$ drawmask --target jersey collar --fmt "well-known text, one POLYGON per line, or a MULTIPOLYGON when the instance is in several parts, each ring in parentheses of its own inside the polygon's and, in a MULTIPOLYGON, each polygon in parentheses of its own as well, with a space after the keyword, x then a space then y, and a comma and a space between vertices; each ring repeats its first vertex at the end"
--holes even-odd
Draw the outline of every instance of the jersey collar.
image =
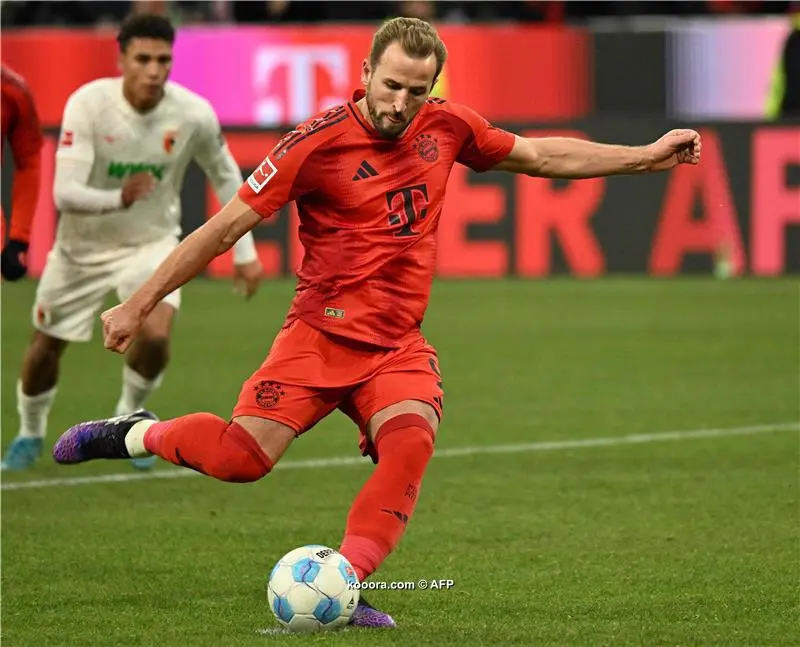
MULTIPOLYGON (((385 142, 394 140, 386 140, 377 132, 372 124, 365 117, 359 108, 356 103, 365 97, 366 93, 362 87, 354 91, 352 95, 351 101, 348 102, 348 106, 354 117, 361 127, 372 137, 385 142)), ((417 114, 405 130, 396 141, 402 141, 413 131, 420 116, 427 106, 423 106, 419 113, 417 114)))

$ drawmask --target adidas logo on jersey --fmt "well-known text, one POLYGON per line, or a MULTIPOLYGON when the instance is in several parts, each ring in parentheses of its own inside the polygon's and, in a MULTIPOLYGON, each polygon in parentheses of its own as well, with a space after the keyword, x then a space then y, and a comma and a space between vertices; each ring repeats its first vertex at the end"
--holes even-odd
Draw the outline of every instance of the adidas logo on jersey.
POLYGON ((356 173, 352 178, 353 181, 358 181, 362 179, 366 179, 370 177, 375 177, 379 175, 377 171, 365 160, 363 160, 356 173))

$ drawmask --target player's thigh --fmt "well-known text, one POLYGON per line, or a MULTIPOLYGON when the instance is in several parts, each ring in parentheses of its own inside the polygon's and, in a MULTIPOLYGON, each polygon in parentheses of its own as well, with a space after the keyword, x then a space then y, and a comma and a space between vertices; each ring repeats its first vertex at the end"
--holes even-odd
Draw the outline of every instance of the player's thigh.
MULTIPOLYGON (((294 437, 302 435, 337 408, 347 394, 347 389, 305 384, 299 384, 299 376, 311 374, 316 358, 326 350, 322 346, 327 343, 319 333, 308 327, 294 322, 283 328, 276 338, 265 361, 243 384, 233 414, 234 418, 246 417, 279 423, 292 431, 294 437)), ((267 442, 282 446, 282 440, 270 439, 276 428, 264 422, 258 435, 253 434, 268 454, 267 442)), ((285 439, 288 435, 281 429, 279 436, 285 439)), ((254 425, 253 421, 247 421, 250 425, 254 425)))
POLYGON ((360 447, 362 454, 377 459, 374 447, 375 436, 382 425, 395 416, 410 413, 423 416, 436 434, 443 414, 443 386, 436 352, 430 345, 420 342, 401 352, 371 378, 354 390, 342 406, 342 411, 358 425, 360 430, 360 447))
POLYGON ((116 268, 114 264, 89 265, 80 265, 73 262, 55 247, 49 254, 43 273, 38 282, 32 315, 34 328, 47 336, 70 342, 85 342, 91 340, 98 313, 103 305, 106 296, 113 288, 116 268))
MULTIPOLYGON (((174 237, 168 237, 159 241, 145 245, 135 252, 126 262, 118 274, 116 289, 118 298, 123 301, 133 295, 152 275, 160 265, 179 243, 178 239, 174 237)), ((166 296, 162 301, 177 311, 180 307, 181 301, 181 290, 179 289, 166 296)))
POLYGON ((250 434, 270 459, 273 465, 279 461, 296 437, 296 433, 293 427, 281 422, 267 418, 247 415, 233 416, 233 420, 250 434))

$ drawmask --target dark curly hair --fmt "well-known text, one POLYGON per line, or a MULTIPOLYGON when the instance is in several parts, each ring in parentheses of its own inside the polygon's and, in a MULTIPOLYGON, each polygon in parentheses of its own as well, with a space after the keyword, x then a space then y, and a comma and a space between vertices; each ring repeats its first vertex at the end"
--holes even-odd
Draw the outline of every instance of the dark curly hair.
POLYGON ((149 14, 134 14, 125 19, 120 28, 117 38, 120 50, 124 53, 131 40, 135 38, 144 38, 165 41, 173 45, 175 39, 175 30, 169 19, 161 15, 149 14))

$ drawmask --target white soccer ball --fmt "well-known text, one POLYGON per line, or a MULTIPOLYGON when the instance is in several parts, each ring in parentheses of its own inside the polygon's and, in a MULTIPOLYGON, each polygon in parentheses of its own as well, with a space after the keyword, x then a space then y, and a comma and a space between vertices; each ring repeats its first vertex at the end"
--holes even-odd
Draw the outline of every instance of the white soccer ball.
POLYGON ((294 632, 309 632, 339 628, 348 623, 358 603, 360 595, 356 574, 348 560, 336 550, 322 545, 308 545, 294 549, 282 557, 275 565, 270 575, 268 585, 268 598, 270 607, 279 623, 294 632))

